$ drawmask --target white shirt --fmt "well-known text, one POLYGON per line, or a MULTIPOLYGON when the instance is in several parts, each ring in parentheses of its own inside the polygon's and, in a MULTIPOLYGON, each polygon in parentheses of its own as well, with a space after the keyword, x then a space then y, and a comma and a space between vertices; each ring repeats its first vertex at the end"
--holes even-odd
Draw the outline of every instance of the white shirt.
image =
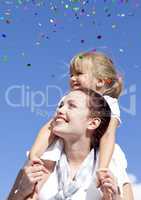
MULTIPOLYGON (((127 166, 127 162, 124 154, 120 147, 117 145, 115 145, 115 149, 109 167, 114 176, 117 178, 118 185, 120 188, 122 194, 122 188, 123 184, 128 183, 129 181, 126 171, 127 166)), ((91 181, 90 182, 86 181, 82 187, 73 195, 72 194, 71 200, 100 200, 101 198, 101 192, 96 188, 95 183, 95 174, 91 181)), ((55 196, 58 192, 58 181, 57 168, 55 168, 54 172, 50 175, 49 179, 48 179, 40 190, 38 200, 55 200, 55 196)), ((97 169, 98 162, 98 158, 97 160, 97 163, 95 169, 97 169)))

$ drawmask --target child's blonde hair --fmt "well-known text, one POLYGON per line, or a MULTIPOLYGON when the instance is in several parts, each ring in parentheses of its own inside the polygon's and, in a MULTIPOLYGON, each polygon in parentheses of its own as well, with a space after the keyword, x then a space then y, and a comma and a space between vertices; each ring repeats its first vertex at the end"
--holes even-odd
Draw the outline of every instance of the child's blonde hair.
POLYGON ((122 90, 123 86, 123 82, 121 76, 119 76, 111 59, 109 58, 104 54, 100 52, 99 52, 89 51, 91 52, 86 52, 80 53, 74 57, 72 59, 70 65, 70 70, 72 74, 75 74, 83 72, 85 70, 89 70, 92 75, 96 78, 100 80, 104 80, 104 95, 108 95, 114 98, 118 98, 122 90))

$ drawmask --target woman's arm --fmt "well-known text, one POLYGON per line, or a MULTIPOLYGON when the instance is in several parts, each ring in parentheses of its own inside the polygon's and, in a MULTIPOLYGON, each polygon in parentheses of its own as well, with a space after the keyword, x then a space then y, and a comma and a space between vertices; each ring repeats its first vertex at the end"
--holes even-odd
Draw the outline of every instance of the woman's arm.
POLYGON ((21 169, 18 174, 14 184, 7 199, 8 200, 24 200, 26 196, 28 196, 28 194, 26 195, 25 193, 25 196, 23 191, 20 190, 22 189, 19 190, 20 181, 21 181, 23 174, 23 169, 21 169))
POLYGON ((43 126, 39 132, 37 137, 31 149, 29 157, 30 160, 34 160, 36 158, 40 158, 40 156, 44 153, 46 149, 49 145, 50 144, 52 143, 55 137, 52 133, 51 130, 51 124, 52 120, 51 119, 48 123, 43 126))
MULTIPOLYGON (((25 183, 24 185, 23 177, 25 176, 24 171, 22 168, 19 172, 15 182, 9 195, 7 199, 8 200, 24 200, 28 199, 28 197, 32 194, 33 190, 34 192, 35 184, 33 184, 31 185, 30 183, 30 188, 28 184, 27 185, 27 188, 25 188, 25 183)), ((27 180, 25 182, 27 183, 27 180)))

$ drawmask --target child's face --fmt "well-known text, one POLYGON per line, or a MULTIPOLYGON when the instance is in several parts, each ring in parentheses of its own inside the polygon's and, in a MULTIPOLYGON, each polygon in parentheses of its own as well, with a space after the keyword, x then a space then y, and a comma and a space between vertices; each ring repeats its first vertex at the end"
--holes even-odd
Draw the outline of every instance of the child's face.
POLYGON ((82 88, 86 88, 96 90, 96 85, 98 80, 97 79, 92 73, 91 71, 87 69, 88 70, 75 71, 71 71, 70 74, 70 86, 72 90, 80 89, 82 88))

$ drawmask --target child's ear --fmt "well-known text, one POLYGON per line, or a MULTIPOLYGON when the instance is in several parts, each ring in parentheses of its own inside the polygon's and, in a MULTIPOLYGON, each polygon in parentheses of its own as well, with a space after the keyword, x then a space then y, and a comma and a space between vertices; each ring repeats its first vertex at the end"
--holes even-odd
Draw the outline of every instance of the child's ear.
POLYGON ((90 130, 94 130, 98 128, 101 122, 101 119, 99 118, 90 118, 88 122, 88 129, 90 130))
POLYGON ((97 79, 97 81, 96 85, 98 88, 102 88, 103 87, 105 83, 104 80, 100 79, 97 79))

